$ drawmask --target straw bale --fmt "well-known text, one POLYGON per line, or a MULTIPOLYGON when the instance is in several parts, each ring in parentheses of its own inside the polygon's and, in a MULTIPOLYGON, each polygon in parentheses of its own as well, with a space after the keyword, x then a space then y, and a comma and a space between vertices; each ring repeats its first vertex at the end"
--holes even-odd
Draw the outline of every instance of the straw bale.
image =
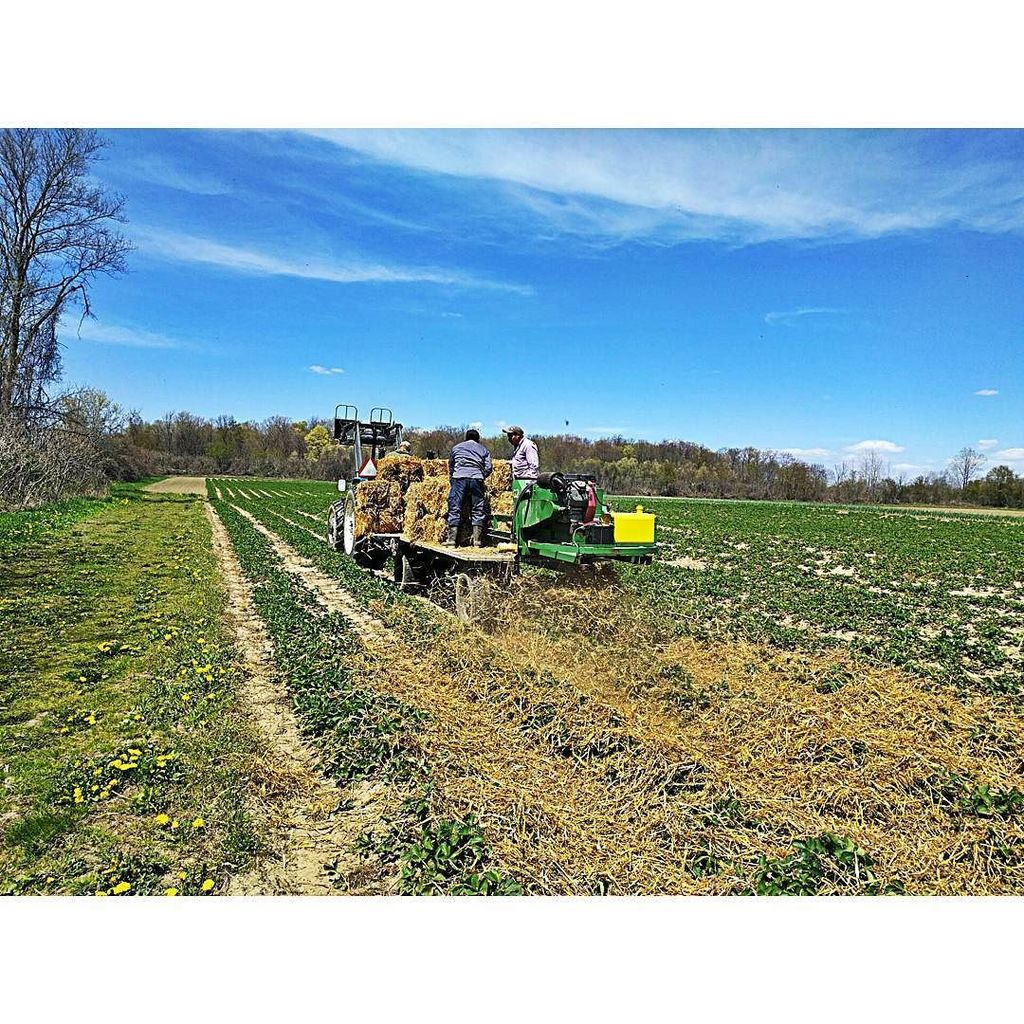
POLYGON ((423 459, 423 473, 424 477, 447 477, 449 472, 449 464, 447 459, 423 459))
POLYGON ((406 493, 405 518, 405 530, 404 535, 407 540, 425 540, 436 543, 440 542, 445 536, 449 486, 448 478, 435 476, 411 485, 406 493))
POLYGON ((400 483, 403 491, 412 483, 422 480, 424 475, 423 461, 413 456, 391 453, 383 457, 377 467, 377 480, 384 481, 391 481, 400 483))
POLYGON ((492 515, 512 515, 514 508, 514 494, 510 491, 502 491, 492 495, 490 501, 492 515))
POLYGON ((489 494, 493 494, 505 491, 510 491, 512 487, 512 475, 511 462, 507 460, 493 460, 493 469, 486 481, 486 488, 489 494))
POLYGON ((361 483, 356 490, 355 534, 358 538, 371 533, 395 533, 402 532, 404 523, 405 504, 402 485, 398 481, 378 479, 361 483))
MULTIPOLYGON (((420 539, 439 544, 445 537, 448 507, 449 483, 446 460, 429 460, 424 464, 425 476, 423 480, 411 484, 406 491, 404 517, 406 540, 420 539), (444 475, 434 475, 433 468, 444 468, 444 475)), ((500 460, 494 463, 494 470, 486 482, 485 491, 489 506, 489 514, 507 515, 512 513, 511 472, 510 462, 500 460)), ((462 511, 463 525, 468 528, 471 510, 468 499, 462 511)))

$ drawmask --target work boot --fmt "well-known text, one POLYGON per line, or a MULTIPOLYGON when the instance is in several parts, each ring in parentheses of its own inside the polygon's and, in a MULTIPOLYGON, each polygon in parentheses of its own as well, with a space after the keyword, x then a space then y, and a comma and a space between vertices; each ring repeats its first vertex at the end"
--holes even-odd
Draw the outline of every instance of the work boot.
POLYGON ((474 547, 483 547, 483 532, 484 528, 483 525, 474 525, 472 528, 472 543, 474 547))
POLYGON ((458 525, 449 524, 448 528, 447 537, 444 543, 446 547, 457 547, 458 545, 457 539, 458 533, 458 525))

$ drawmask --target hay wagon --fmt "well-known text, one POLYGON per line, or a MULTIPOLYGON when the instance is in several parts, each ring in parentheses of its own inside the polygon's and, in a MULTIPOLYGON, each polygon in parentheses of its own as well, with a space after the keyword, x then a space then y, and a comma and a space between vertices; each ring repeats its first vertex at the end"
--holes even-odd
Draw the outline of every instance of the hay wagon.
POLYGON ((656 555, 655 518, 638 506, 635 512, 613 512, 591 474, 545 473, 533 481, 512 480, 510 464, 503 462, 500 483, 488 480, 488 500, 494 502, 484 547, 455 546, 439 543, 446 531, 448 481, 445 460, 422 460, 394 452, 402 443, 403 429, 387 409, 372 409, 369 422, 360 422, 354 406, 337 407, 334 436, 340 443, 352 445, 357 475, 338 484, 345 495, 329 508, 328 543, 370 570, 386 573, 390 561, 395 582, 406 590, 435 598, 439 590, 454 592, 454 610, 463 621, 476 622, 485 615, 494 591, 503 587, 524 563, 559 570, 622 561, 646 565, 656 555), (381 479, 377 479, 377 460, 381 460, 381 479))

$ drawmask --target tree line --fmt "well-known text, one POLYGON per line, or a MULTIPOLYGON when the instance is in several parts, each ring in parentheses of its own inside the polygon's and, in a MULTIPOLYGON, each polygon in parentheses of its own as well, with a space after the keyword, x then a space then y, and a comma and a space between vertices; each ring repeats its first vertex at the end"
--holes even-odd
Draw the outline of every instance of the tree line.
MULTIPOLYGON (((876 451, 828 468, 779 452, 750 447, 713 450, 696 442, 671 440, 653 442, 617 437, 593 440, 569 434, 533 436, 541 452, 542 470, 591 473, 610 494, 897 504, 969 504, 1011 508, 1024 507, 1024 479, 1007 466, 996 466, 980 477, 985 457, 971 448, 962 449, 943 472, 894 477, 876 451)), ((107 471, 126 478, 171 473, 268 477, 282 476, 330 480, 355 475, 351 450, 333 444, 329 420, 315 417, 302 421, 276 415, 258 422, 241 422, 227 415, 208 419, 183 410, 147 422, 137 412, 123 413, 99 392, 89 392, 90 402, 79 401, 76 420, 103 434, 107 471)), ((405 434, 415 455, 443 457, 464 435, 465 427, 412 428, 405 434)), ((512 451, 504 434, 482 438, 496 457, 508 457, 512 451)))

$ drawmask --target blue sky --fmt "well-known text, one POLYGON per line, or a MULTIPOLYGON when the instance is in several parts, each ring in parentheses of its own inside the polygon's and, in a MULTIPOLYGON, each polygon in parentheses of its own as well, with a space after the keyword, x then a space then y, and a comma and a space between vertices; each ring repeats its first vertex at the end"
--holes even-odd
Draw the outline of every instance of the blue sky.
POLYGON ((117 401, 152 418, 174 409, 247 418, 330 416, 337 401, 389 405, 408 425, 523 423, 530 431, 688 439, 716 448, 746 444, 791 451, 830 466, 874 446, 897 474, 939 469, 966 443, 1024 472, 1024 287, 1024 132, 654 131, 563 131, 114 132, 97 176, 127 197, 128 232, 137 247, 127 277, 97 283, 93 304, 98 319, 65 327, 67 379, 103 388, 117 401))

